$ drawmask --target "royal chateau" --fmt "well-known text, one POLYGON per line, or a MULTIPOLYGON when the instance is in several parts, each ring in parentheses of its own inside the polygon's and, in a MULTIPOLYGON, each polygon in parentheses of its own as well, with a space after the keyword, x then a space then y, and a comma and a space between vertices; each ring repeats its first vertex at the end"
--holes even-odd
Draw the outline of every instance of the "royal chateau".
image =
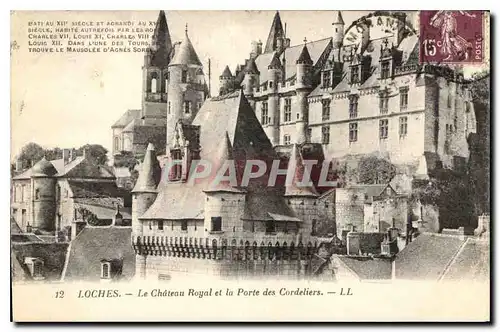
MULTIPOLYGON (((460 69, 419 63, 418 36, 405 14, 375 13, 346 26, 341 13, 333 11, 331 37, 313 41, 303 41, 294 46, 287 36, 279 14, 275 14, 266 43, 252 42, 249 57, 232 73, 228 65, 220 76, 220 95, 209 99, 202 64, 186 32, 183 41, 172 44, 164 11, 159 16, 151 47, 145 56, 143 71, 143 105, 140 111, 128 110, 113 127, 113 152, 128 151, 145 156, 132 195, 132 241, 136 256, 136 278, 168 279, 180 275, 253 276, 287 276, 295 278, 315 274, 323 261, 318 252, 321 242, 316 236, 318 225, 331 224, 335 233, 335 189, 318 187, 315 181, 308 187, 298 187, 307 159, 325 161, 375 153, 395 164, 410 165, 422 172, 438 167, 463 167, 469 154, 467 142, 468 133, 475 132, 475 119, 469 90, 460 69), (245 186, 229 181, 212 186, 210 182, 193 178, 192 166, 200 159, 220 166, 234 160, 239 166, 255 158, 269 164, 280 159, 283 166, 294 170, 292 182, 269 187, 260 180, 269 176, 269 172, 245 186), (372 30, 384 25, 386 32, 382 38, 372 38, 372 30), (174 161, 176 165, 167 172, 165 166, 174 161)), ((397 238, 382 235, 382 247, 393 248, 397 238)), ((235 167, 236 178, 241 179, 243 168, 235 167)))

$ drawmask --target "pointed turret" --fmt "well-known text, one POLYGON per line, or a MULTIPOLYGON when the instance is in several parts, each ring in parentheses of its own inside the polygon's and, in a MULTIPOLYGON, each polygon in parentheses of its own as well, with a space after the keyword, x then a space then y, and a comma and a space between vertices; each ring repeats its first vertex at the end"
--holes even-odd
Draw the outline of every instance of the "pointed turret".
POLYGON ((158 17, 154 32, 152 37, 152 41, 149 55, 151 58, 151 65, 156 66, 161 68, 167 66, 170 60, 170 55, 172 51, 172 44, 168 26, 164 10, 161 10, 158 17))
POLYGON ((149 143, 146 152, 138 178, 135 186, 132 191, 133 193, 150 192, 155 192, 160 179, 161 171, 154 147, 152 143, 149 143))
POLYGON ((336 11, 335 19, 334 20, 332 24, 338 24, 343 25, 345 24, 343 19, 341 11, 336 11))
POLYGON ((239 175, 238 168, 234 161, 232 144, 231 144, 228 132, 226 130, 225 136, 219 149, 218 154, 216 160, 220 161, 220 162, 216 171, 218 172, 225 165, 234 165, 235 169, 234 174, 228 171, 222 175, 225 177, 234 175, 235 179, 231 179, 232 181, 224 180, 219 181, 216 177, 215 181, 211 181, 205 190, 205 192, 215 192, 219 191, 230 192, 243 192, 230 183, 233 182, 237 186, 241 178, 239 175))
POLYGON ((176 51, 173 59, 170 64, 171 66, 176 65, 199 66, 201 67, 202 65, 190 40, 188 35, 187 24, 186 26, 184 39, 181 43, 179 47, 176 51))
POLYGON ((229 66, 226 65, 226 66, 220 77, 221 79, 224 78, 231 78, 233 77, 231 72, 229 66))
POLYGON ((299 57, 296 62, 296 64, 301 64, 312 65, 313 63, 309 52, 307 46, 307 44, 304 44, 303 48, 299 57))
POLYGON ((275 51, 278 48, 280 39, 284 38, 285 34, 279 13, 278 11, 277 11, 273 19, 272 25, 268 36, 264 52, 267 53, 275 51))
MULTIPOLYGON (((286 185, 286 189, 285 196, 315 197, 319 196, 311 180, 307 178, 303 179, 305 171, 305 167, 302 156, 300 151, 298 151, 297 144, 293 144, 292 150, 289 161, 288 167, 290 170, 294 170, 293 179, 289 185, 286 185), (308 182, 311 181, 311 185, 305 186, 298 183, 301 182, 308 182)), ((308 177, 310 177, 310 173, 309 171, 308 177)))
POLYGON ((252 74, 260 74, 260 73, 256 65, 255 60, 251 58, 252 59, 249 59, 244 69, 245 73, 252 74))
POLYGON ((281 69, 282 64, 277 54, 278 53, 275 53, 268 67, 268 69, 281 69))

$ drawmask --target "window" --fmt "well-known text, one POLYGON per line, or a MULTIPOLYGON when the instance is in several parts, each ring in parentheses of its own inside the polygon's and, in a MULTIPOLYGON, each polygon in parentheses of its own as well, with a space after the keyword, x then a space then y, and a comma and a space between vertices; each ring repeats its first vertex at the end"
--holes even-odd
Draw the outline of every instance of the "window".
MULTIPOLYGON (((41 189, 37 188, 35 190, 35 199, 39 199, 40 197, 40 190, 41 189)), ((21 201, 24 201, 24 185, 23 187, 21 199, 21 201)))
POLYGON ((188 224, 187 220, 182 220, 181 223, 181 231, 187 231, 188 229, 188 224))
POLYGON ((318 220, 314 219, 312 221, 311 235, 314 235, 312 236, 316 235, 317 221, 318 220))
POLYGON ((220 217, 212 217, 211 220, 211 231, 218 232, 222 231, 222 218, 220 217))
POLYGON ((188 82, 187 81, 187 70, 182 70, 181 78, 181 82, 184 83, 188 82))
POLYGON ((351 84, 354 84, 359 82, 359 66, 352 66, 351 69, 351 84))
POLYGON ((408 105, 408 87, 402 87, 404 88, 400 88, 400 109, 402 110, 406 110, 408 105))
POLYGON ((321 85, 325 88, 328 88, 331 84, 331 73, 330 71, 326 71, 324 72, 323 73, 323 85, 321 85))
POLYGON ((269 81, 269 88, 272 89, 273 87, 273 81, 269 81))
POLYGON ((307 139, 310 141, 312 137, 312 128, 307 128, 307 139))
POLYGON ((382 139, 387 139, 388 135, 388 119, 383 119, 379 121, 379 138, 382 139))
POLYGON ((323 127, 322 128, 322 144, 329 144, 330 138, 330 128, 329 126, 325 126, 323 127))
POLYGON ((326 121, 330 119, 330 110, 331 100, 329 99, 323 99, 322 102, 322 121, 326 121))
POLYGON ((110 279, 111 277, 111 266, 110 262, 101 262, 101 278, 104 279, 110 279))
POLYGON ((189 101, 185 101, 184 104, 184 110, 185 114, 190 114, 191 112, 191 102, 189 101))
POLYGON ((268 103, 265 101, 262 102, 261 111, 261 121, 262 125, 266 125, 269 124, 268 107, 268 103))
POLYGON ((26 221, 26 209, 22 209, 21 214, 21 224, 24 225, 25 225, 26 221))
POLYGON ((161 221, 158 221, 158 230, 164 230, 164 224, 163 220, 159 220, 161 221))
POLYGON ((291 120, 291 99, 289 98, 285 98, 284 111, 284 122, 290 122, 291 120))
POLYGON ((389 78, 390 74, 390 65, 389 61, 383 61, 381 65, 381 79, 385 79, 389 78))
POLYGON ((357 118, 358 114, 358 102, 359 96, 355 95, 351 95, 350 97, 349 95, 349 117, 350 119, 355 118, 357 118))
POLYGON ((452 104, 452 99, 451 92, 449 92, 447 98, 447 107, 450 108, 451 108, 452 104))
POLYGON ((197 110, 200 110, 202 106, 202 104, 203 103, 199 102, 197 104, 197 110))
POLYGON ((180 180, 182 176, 182 165, 178 162, 182 160, 181 150, 173 150, 171 153, 173 161, 177 161, 173 164, 171 171, 171 180, 180 180))
POLYGON ((399 135, 400 137, 404 137, 407 135, 408 129, 408 118, 406 117, 400 117, 399 122, 399 135))
POLYGON ((291 141, 290 135, 284 135, 284 145, 288 145, 292 142, 291 141))
POLYGON ((35 260, 33 263, 33 277, 35 278, 42 277, 43 275, 43 263, 39 260, 35 260))
POLYGON ((152 78, 151 81, 151 91, 152 93, 156 93, 157 92, 157 88, 158 80, 156 78, 152 78))
POLYGON ((268 221, 266 221, 266 232, 267 234, 271 234, 276 232, 275 224, 274 221, 270 220, 268 221))
POLYGON ((388 111, 388 95, 386 92, 382 92, 379 97, 380 99, 379 103, 380 111, 381 114, 386 114, 388 111))
POLYGON ((358 123, 350 123, 349 126, 349 142, 356 142, 358 138, 358 123))
POLYGON ((118 137, 114 137, 114 150, 117 151, 119 150, 119 139, 118 137))
POLYGON ((169 100, 168 105, 168 114, 171 114, 171 103, 169 100))
POLYGON ((465 109, 466 113, 469 113, 470 111, 470 102, 466 101, 465 104, 465 109))

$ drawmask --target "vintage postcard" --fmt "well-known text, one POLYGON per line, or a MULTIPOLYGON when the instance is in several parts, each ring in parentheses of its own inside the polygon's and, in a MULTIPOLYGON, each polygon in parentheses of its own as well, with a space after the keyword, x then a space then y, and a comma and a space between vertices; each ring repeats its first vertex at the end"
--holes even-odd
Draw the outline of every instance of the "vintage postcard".
POLYGON ((203 321, 420 322, 439 321, 490 322, 490 11, 327 11, 158 11, 11 11, 11 250, 12 320, 17 322, 84 321, 146 322, 203 321))

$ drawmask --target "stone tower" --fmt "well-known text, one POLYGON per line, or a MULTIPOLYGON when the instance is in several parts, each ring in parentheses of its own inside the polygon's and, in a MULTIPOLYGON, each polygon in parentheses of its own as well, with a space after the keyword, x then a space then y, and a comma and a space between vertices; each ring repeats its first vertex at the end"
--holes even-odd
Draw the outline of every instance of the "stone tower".
POLYGON ((219 95, 223 95, 232 90, 233 86, 233 81, 234 79, 232 74, 228 66, 226 66, 223 72, 219 77, 219 81, 220 87, 219 95))
POLYGON ((54 176, 57 172, 53 164, 44 157, 37 163, 33 166, 31 178, 32 216, 32 226, 34 230, 54 231, 55 227, 56 197, 56 191, 55 187, 57 182, 54 176))
POLYGON ((168 95, 167 130, 167 147, 171 144, 173 137, 176 124, 180 119, 187 123, 191 123, 201 106, 207 95, 207 90, 203 71, 203 67, 188 36, 187 24, 186 26, 184 39, 175 51, 174 56, 168 67, 169 78, 167 91, 168 95))
POLYGON ((307 47, 307 43, 305 43, 301 53, 296 62, 296 72, 297 82, 296 87, 298 110, 298 117, 296 123, 297 136, 296 144, 302 144, 306 142, 307 136, 306 130, 308 119, 308 111, 307 94, 312 90, 311 70, 313 63, 307 47))
POLYGON ((141 116, 144 124, 151 125, 165 125, 167 113, 167 100, 168 68, 173 49, 166 18, 164 11, 160 11, 153 36, 151 45, 148 49, 144 57, 143 74, 143 96, 141 116))
POLYGON ((271 62, 268 67, 268 71, 269 89, 270 93, 268 99, 268 107, 269 125, 265 130, 270 140, 273 145, 278 145, 280 137, 280 127, 279 129, 280 119, 279 101, 278 90, 279 86, 282 80, 281 76, 282 74, 282 65, 276 52, 271 62))

